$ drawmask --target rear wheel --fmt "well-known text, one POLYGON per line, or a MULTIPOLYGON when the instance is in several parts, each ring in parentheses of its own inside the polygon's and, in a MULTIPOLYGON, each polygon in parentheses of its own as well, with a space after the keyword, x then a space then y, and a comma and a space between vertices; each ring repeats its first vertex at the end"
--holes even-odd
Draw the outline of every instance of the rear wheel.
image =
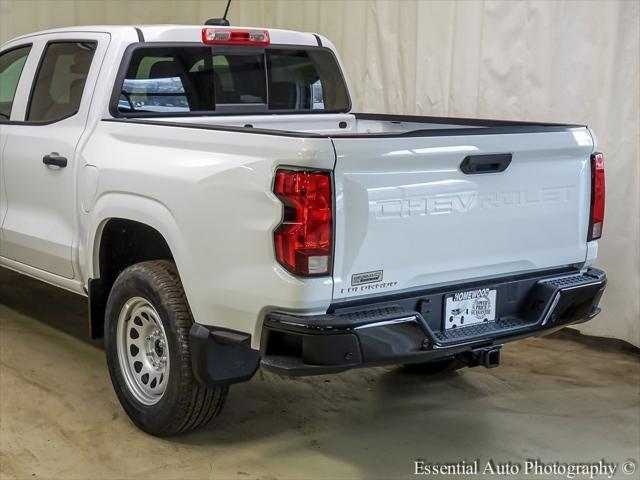
POLYGON ((193 322, 178 273, 173 262, 162 260, 139 263, 124 270, 118 277, 110 293, 106 309, 105 342, 109 371, 114 388, 120 402, 127 414, 139 428, 154 435, 172 435, 186 432, 207 423, 220 412, 228 391, 228 387, 210 388, 202 385, 192 376, 189 331, 193 322))
POLYGON ((445 372, 454 371, 463 367, 454 357, 443 359, 429 362, 410 364, 404 365, 404 369, 407 373, 426 375, 434 375, 445 372))

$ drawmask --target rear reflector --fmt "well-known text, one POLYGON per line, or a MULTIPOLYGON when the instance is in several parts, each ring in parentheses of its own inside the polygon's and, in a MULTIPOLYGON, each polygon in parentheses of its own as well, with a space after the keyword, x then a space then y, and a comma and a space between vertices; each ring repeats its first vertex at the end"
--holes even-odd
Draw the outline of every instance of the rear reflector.
POLYGON ((269 46, 270 42, 270 38, 267 30, 248 29, 223 28, 203 28, 202 33, 202 40, 204 44, 238 45, 269 46))
POLYGON ((302 276, 315 276, 330 275, 331 268, 333 232, 332 227, 332 200, 331 177, 329 172, 312 172, 279 169, 276 173, 274 193, 284 205, 283 221, 274 233, 276 256, 279 263, 290 272, 302 276))
POLYGON ((595 240, 601 237, 603 228, 605 205, 605 175, 604 158, 602 153, 595 153, 591 155, 591 180, 592 178, 590 220, 588 234, 588 241, 595 240))

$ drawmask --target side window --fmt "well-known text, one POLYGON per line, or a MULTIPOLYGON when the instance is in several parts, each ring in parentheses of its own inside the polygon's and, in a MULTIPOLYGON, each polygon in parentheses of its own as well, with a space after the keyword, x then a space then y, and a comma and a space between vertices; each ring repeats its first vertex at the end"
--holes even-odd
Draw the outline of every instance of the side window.
POLYGON ((11 110, 17 87, 23 68, 28 56, 31 47, 30 45, 16 48, 0 54, 0 119, 10 119, 11 110))
POLYGON ((26 120, 31 121, 56 121, 73 115, 78 112, 84 87, 96 46, 96 42, 55 42, 47 45, 36 76, 29 104, 26 120))

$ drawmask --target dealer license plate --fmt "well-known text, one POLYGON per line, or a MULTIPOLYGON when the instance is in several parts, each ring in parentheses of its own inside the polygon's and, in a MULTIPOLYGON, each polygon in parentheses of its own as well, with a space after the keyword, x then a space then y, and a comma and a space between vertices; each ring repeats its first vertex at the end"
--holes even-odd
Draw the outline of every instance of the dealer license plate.
POLYGON ((451 294, 445 297, 445 313, 444 322, 445 330, 453 328, 458 328, 481 323, 486 323, 495 321, 496 317, 496 307, 497 289, 484 288, 464 291, 451 294))

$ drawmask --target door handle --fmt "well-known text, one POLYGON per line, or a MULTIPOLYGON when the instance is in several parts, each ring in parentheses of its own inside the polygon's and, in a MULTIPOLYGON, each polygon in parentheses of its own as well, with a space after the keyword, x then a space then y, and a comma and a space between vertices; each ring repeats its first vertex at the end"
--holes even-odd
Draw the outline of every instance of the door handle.
POLYGON ((468 174, 478 174, 502 172, 510 165, 512 158, 511 152, 506 154, 474 155, 466 156, 460 167, 463 173, 468 174))
POLYGON ((67 167, 67 158, 59 155, 57 152, 51 152, 53 153, 43 156, 43 164, 50 166, 56 166, 62 168, 67 167))

